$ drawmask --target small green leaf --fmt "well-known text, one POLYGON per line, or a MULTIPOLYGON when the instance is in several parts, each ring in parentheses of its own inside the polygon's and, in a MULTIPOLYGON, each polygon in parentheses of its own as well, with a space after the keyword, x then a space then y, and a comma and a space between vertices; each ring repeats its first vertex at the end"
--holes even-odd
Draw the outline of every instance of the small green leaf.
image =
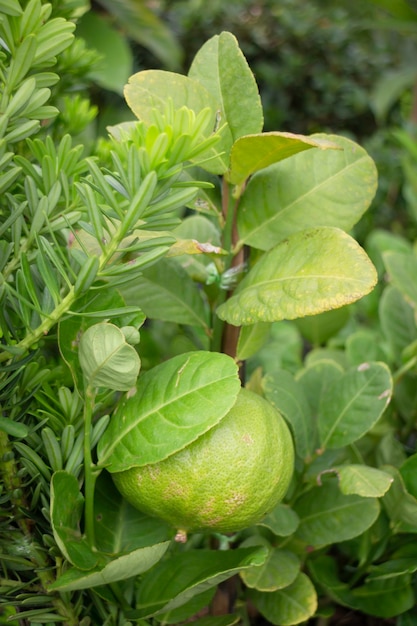
POLYGON ((356 301, 371 291, 376 284, 377 278, 375 269, 364 251, 355 240, 339 229, 322 227, 295 233, 267 252, 255 265, 243 279, 232 296, 216 310, 220 318, 234 325, 249 325, 259 321, 269 322, 296 318, 343 306, 356 301))
POLYGON ((266 560, 262 565, 247 569, 241 572, 241 577, 247 587, 256 589, 259 591, 270 592, 287 587, 294 582, 299 573, 300 567, 300 562, 297 556, 292 552, 276 548, 270 548, 266 560))
POLYGON ((167 101, 171 99, 176 110, 186 106, 197 114, 208 106, 213 110, 213 128, 215 121, 215 102, 207 90, 198 81, 183 75, 162 70, 145 70, 131 76, 124 92, 127 103, 137 118, 142 120, 149 125, 153 123, 153 112, 156 107, 162 114, 165 110, 167 101))
POLYGON ((402 476, 398 469, 392 466, 385 465, 381 469, 390 474, 394 479, 391 487, 385 495, 382 500, 383 505, 391 521, 394 532, 417 532, 417 498, 408 492, 402 476))
POLYGON ((363 613, 381 618, 388 619, 396 616, 406 611, 415 605, 415 601, 410 574, 405 574, 385 579, 380 579, 370 580, 360 587, 353 590, 352 595, 355 608, 363 613))
POLYGON ((417 329, 413 307, 409 303, 398 288, 391 285, 387 285, 384 290, 379 301, 379 319, 383 333, 388 342, 390 347, 397 362, 400 361, 402 351, 413 342, 417 340, 417 329))
POLYGON ((132 72, 133 65, 133 61, 131 49, 125 35, 120 32, 110 25, 110 22, 102 17, 98 12, 92 11, 88 11, 77 23, 77 35, 83 38, 87 43, 89 48, 95 49, 100 55, 100 60, 94 67, 90 73, 90 77, 99 85, 104 88, 122 95, 124 86, 132 72))
POLYGON ((282 414, 290 425, 295 441, 295 445, 297 454, 300 458, 304 459, 312 453, 315 443, 315 433, 314 424, 311 411, 302 386, 295 380, 290 372, 286 370, 277 370, 263 378, 263 384, 264 392, 266 397, 282 414))
POLYGON ((410 494, 417 498, 417 454, 414 454, 409 457, 406 460, 400 467, 400 473, 407 489, 410 494))
POLYGON ((115 390, 128 390, 135 385, 140 370, 140 359, 135 349, 127 343, 123 332, 113 324, 102 322, 89 327, 81 337, 79 345, 79 356, 80 364, 88 384, 97 387, 104 387, 115 390))
POLYGON ((105 553, 113 555, 127 554, 137 549, 151 546, 155 544, 160 544, 173 538, 173 531, 171 527, 161 520, 150 517, 131 506, 122 497, 114 485, 109 473, 103 472, 97 480, 94 497, 95 525, 95 537, 98 549, 105 553))
POLYGON ((268 337, 271 327, 270 323, 265 323, 261 322, 250 326, 245 326, 240 329, 239 337, 238 341, 236 358, 239 360, 244 361, 258 352, 264 344, 268 337))
POLYGON ((414 309, 417 307, 417 283, 416 279, 417 271, 417 257, 414 253, 392 252, 385 252, 383 257, 389 277, 393 285, 399 289, 407 301, 412 305, 414 309))
POLYGON ((76 568, 71 568, 66 571, 53 583, 47 588, 51 591, 62 591, 62 592, 86 589, 103 585, 108 585, 112 583, 139 575, 148 570, 158 562, 167 550, 171 542, 167 541, 162 543, 146 547, 140 548, 129 553, 118 556, 106 564, 86 572, 76 568))
POLYGON ((272 624, 279 626, 290 626, 304 622, 314 615, 317 608, 317 595, 314 587, 307 575, 300 572, 294 582, 289 586, 283 589, 272 592, 264 593, 253 589, 248 592, 249 597, 264 617, 272 624))
POLYGON ((294 509, 300 519, 300 523, 296 533, 298 537, 315 549, 334 543, 348 540, 361 534, 371 526, 379 515, 380 509, 377 498, 365 498, 355 495, 343 495, 334 482, 326 481, 326 485, 319 487, 314 487, 299 498, 294 505, 294 509))
POLYGON ((393 382, 388 366, 384 363, 363 363, 357 367, 352 368, 328 387, 326 393, 321 399, 318 418, 318 426, 322 448, 332 448, 343 447, 357 440, 370 430, 380 417, 386 408, 392 394, 393 382))
POLYGON ((258 524, 259 526, 263 526, 270 529, 275 535, 286 537, 292 535, 297 529, 299 522, 298 516, 293 509, 291 509, 288 505, 282 504, 278 504, 273 511, 264 517, 258 524))
POLYGON ((145 270, 136 280, 128 282, 121 290, 127 304, 133 304, 139 306, 148 318, 155 319, 193 326, 200 326, 208 331, 209 321, 209 313, 205 306, 201 293, 186 271, 177 263, 172 260, 162 259, 160 262, 145 270))
POLYGON ((352 494, 356 494, 363 497, 382 497, 389 489, 393 481, 393 477, 381 470, 376 469, 372 467, 356 464, 358 465, 346 465, 335 468, 339 477, 339 487, 341 492, 346 495, 352 494))
POLYGON ((51 522, 55 540, 61 551, 71 564, 76 566, 81 570, 90 570, 97 565, 99 555, 93 552, 80 531, 80 521, 83 513, 84 499, 80 491, 77 477, 62 470, 53 474, 51 484, 51 522))
POLYGON ((251 175, 256 172, 305 150, 313 148, 337 148, 337 145, 325 140, 319 139, 316 140, 310 137, 284 132, 268 132, 255 135, 248 135, 238 138, 233 145, 231 153, 230 171, 228 178, 232 184, 240 185, 251 175))
POLYGON ((137 610, 128 613, 127 617, 131 619, 145 618, 180 606, 199 593, 206 589, 217 585, 240 571, 255 565, 262 565, 267 555, 267 550, 263 547, 257 547, 223 551, 194 550, 175 555, 161 562, 143 577, 138 589, 137 598, 137 610))
MULTIPOLYGON (((327 389, 338 379, 343 375, 343 367, 338 362, 327 357, 327 353, 323 354, 320 352, 316 360, 311 358, 313 353, 310 353, 310 358, 307 363, 307 367, 303 368, 297 375, 296 380, 301 386, 306 397, 310 408, 310 413, 317 416, 322 397, 327 393, 327 389)), ((316 447, 319 445, 316 439, 312 445, 316 447)))
POLYGON ((245 59, 234 35, 228 32, 223 32, 208 40, 197 53, 189 70, 189 76, 204 86, 213 98, 217 119, 216 124, 220 129, 221 141, 216 146, 217 152, 223 153, 222 157, 226 170, 229 165, 230 151, 234 142, 241 136, 254 133, 258 133, 262 130, 263 122, 262 105, 254 76, 245 59))
POLYGON ((240 386, 236 364, 232 358, 224 354, 201 351, 182 354, 160 364, 139 377, 136 393, 124 399, 113 414, 109 427, 99 443, 98 448, 100 463, 106 466, 111 473, 160 461, 183 448, 219 422, 231 408, 235 402, 240 386))

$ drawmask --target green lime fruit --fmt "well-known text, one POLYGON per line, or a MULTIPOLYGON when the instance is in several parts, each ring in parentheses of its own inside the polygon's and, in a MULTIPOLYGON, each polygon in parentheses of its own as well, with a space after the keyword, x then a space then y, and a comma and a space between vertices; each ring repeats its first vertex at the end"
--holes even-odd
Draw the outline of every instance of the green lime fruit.
POLYGON ((224 533, 237 531, 257 523, 280 502, 285 495, 293 473, 294 463, 294 451, 292 439, 289 429, 279 412, 264 398, 246 389, 241 389, 234 405, 221 422, 183 449, 160 462, 112 474, 115 484, 126 500, 141 511, 164 520, 183 533, 208 529, 224 533))

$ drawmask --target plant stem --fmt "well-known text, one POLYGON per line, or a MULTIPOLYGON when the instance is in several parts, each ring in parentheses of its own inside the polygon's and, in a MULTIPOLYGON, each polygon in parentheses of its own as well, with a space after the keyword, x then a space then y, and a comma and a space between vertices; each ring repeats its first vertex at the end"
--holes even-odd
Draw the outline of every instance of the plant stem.
POLYGON ((93 411, 94 407, 95 393, 94 389, 88 384, 85 392, 84 413, 84 469, 85 491, 85 534, 88 542, 91 548, 95 548, 94 512, 94 494, 95 484, 98 474, 96 466, 93 462, 91 452, 91 441, 92 419, 93 411))
MULTIPOLYGON (((233 196, 229 183, 223 177, 222 186, 222 212, 224 220, 222 247, 230 252, 225 263, 225 270, 229 269, 240 262, 240 257, 235 257, 233 249, 236 242, 237 236, 235 220, 238 201, 233 196)), ((235 356, 237 342, 239 331, 238 327, 231 327, 214 315, 213 324, 213 328, 212 351, 221 351, 233 357, 235 356)), ((218 306, 224 302, 229 295, 229 292, 220 289, 218 298, 216 304, 218 306)))

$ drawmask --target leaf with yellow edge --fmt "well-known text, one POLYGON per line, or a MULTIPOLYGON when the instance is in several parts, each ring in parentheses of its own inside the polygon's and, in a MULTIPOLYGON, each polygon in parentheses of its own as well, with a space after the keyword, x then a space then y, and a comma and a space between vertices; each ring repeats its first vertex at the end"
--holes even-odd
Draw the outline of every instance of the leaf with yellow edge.
POLYGON ((316 138, 285 132, 268 132, 259 134, 247 135, 237 139, 232 148, 230 170, 228 177, 232 184, 240 185, 252 174, 271 165, 294 155, 302 151, 313 148, 330 149, 342 149, 336 144, 323 138, 316 138))
POLYGON ((270 322, 301 317, 340 307, 353 302, 370 292, 377 282, 376 270, 364 251, 355 240, 340 229, 328 227, 299 231, 289 237, 270 250, 258 261, 241 282, 233 295, 217 309, 218 316, 232 325, 249 325, 261 321, 270 322))

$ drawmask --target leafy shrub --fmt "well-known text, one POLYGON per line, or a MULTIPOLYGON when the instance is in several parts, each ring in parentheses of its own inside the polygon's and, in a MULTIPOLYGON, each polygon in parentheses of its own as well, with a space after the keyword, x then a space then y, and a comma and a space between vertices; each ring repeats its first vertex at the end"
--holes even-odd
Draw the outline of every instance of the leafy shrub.
POLYGON ((73 36, 74 22, 86 7, 82 1, 48 4, 37 1, 2 0, 0 158, 1 217, 0 470, 2 475, 0 541, 3 576, 0 582, 1 604, 9 622, 82 624, 182 623, 190 619, 209 625, 265 620, 282 626, 328 617, 334 607, 344 607, 383 619, 401 615, 414 620, 415 526, 417 499, 414 476, 415 392, 415 255, 409 242, 377 231, 369 242, 369 256, 348 233, 369 207, 376 189, 376 166, 357 143, 339 136, 263 132, 263 110, 254 77, 233 35, 226 31, 208 40, 196 55, 188 76, 155 70, 135 73, 125 90, 126 102, 139 120, 112 126, 107 139, 80 143, 95 112, 85 98, 89 71, 82 58, 96 58, 73 36), (111 474, 139 462, 127 454, 132 437, 141 441, 141 454, 153 463, 163 460, 221 421, 234 404, 242 382, 279 409, 290 426, 295 443, 296 469, 286 500, 259 524, 232 535, 195 533, 184 544, 174 540, 177 530, 128 506, 112 485, 111 474), (209 614, 227 580, 231 604, 221 617, 209 614), (191 430, 171 418, 182 412, 184 398, 192 411, 191 430), (136 393, 141 399, 137 412, 127 418, 122 407, 136 393), (360 322, 373 305, 380 314, 371 329, 360 322), (389 273, 392 283, 384 288, 384 274, 389 273))

